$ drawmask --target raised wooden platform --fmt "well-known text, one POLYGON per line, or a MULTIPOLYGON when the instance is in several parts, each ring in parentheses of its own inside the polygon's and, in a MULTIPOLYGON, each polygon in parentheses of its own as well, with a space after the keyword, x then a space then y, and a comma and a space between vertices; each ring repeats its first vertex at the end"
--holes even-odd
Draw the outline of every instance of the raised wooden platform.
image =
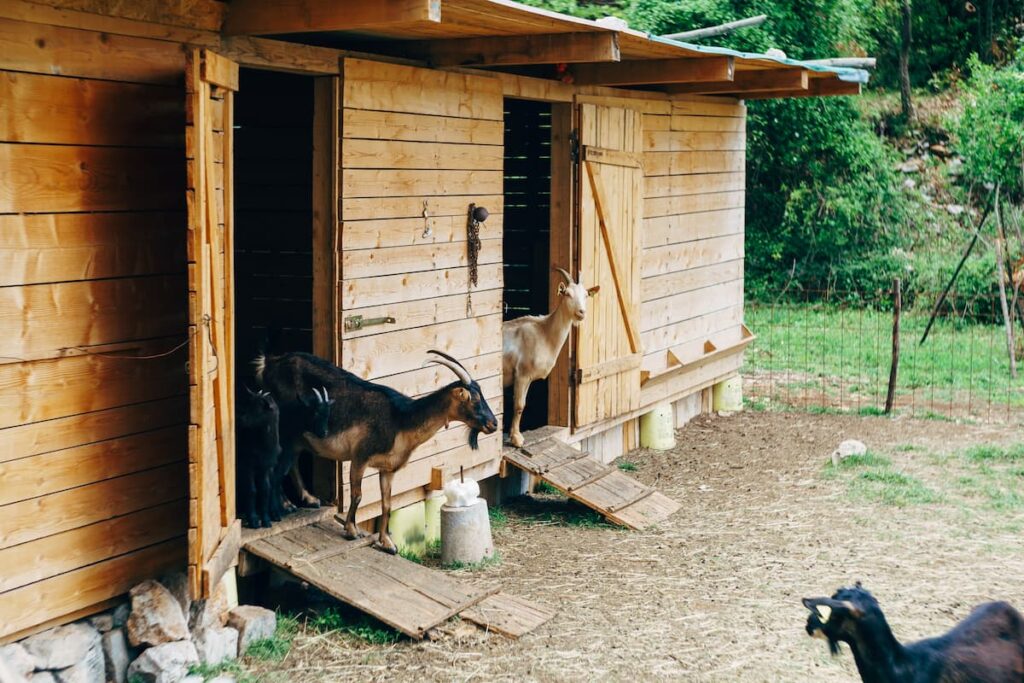
POLYGON ((505 461, 543 480, 573 499, 600 513, 611 522, 634 529, 642 529, 659 523, 677 511, 681 505, 652 488, 644 485, 620 471, 613 465, 604 465, 585 452, 576 450, 559 439, 541 434, 541 438, 529 439, 521 449, 505 448, 503 454, 505 461))
POLYGON ((333 510, 297 512, 271 529, 249 530, 243 538, 244 551, 276 566, 343 602, 357 608, 410 637, 421 639, 432 629, 458 614, 487 629, 512 637, 519 637, 549 620, 553 613, 520 599, 500 593, 497 584, 484 585, 457 579, 450 575, 372 548, 373 537, 347 541, 342 535, 343 526, 329 515, 333 510))

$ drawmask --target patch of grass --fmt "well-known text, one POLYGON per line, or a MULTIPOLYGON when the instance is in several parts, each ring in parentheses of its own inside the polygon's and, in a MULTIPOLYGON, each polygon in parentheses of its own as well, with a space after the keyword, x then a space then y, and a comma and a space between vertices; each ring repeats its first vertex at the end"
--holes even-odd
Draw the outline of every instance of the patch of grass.
POLYGON ((924 447, 913 444, 901 444, 894 447, 893 450, 895 452, 906 452, 921 451, 925 450, 924 447))
POLYGON ((359 616, 353 619, 348 619, 335 608, 328 608, 307 621, 308 626, 319 633, 340 632, 356 637, 371 644, 382 645, 395 643, 401 638, 401 634, 373 619, 364 615, 359 616))
POLYGON ((758 412, 768 411, 771 407, 770 403, 766 398, 760 397, 752 398, 747 396, 743 396, 743 404, 746 409, 758 412))
POLYGON ((238 683, 257 683, 258 678, 244 669, 238 661, 232 660, 217 665, 201 664, 190 667, 188 671, 189 675, 201 675, 204 681, 212 679, 222 675, 226 675, 231 677, 238 683))
POLYGON ((509 522, 509 517, 503 510, 497 507, 491 507, 488 511, 492 530, 500 530, 508 526, 509 522))
POLYGON ((539 481, 535 488, 535 492, 538 493, 553 495, 563 495, 560 491, 547 482, 545 481, 539 481))
POLYGON ((633 472, 638 470, 638 465, 634 462, 622 460, 617 465, 619 470, 627 472, 633 472))
POLYGON ((277 617, 277 625, 274 637, 253 642, 246 651, 245 656, 260 660, 271 661, 281 661, 288 653, 299 627, 298 620, 293 616, 279 613, 277 617))
POLYGON ((886 414, 883 408, 880 408, 876 406, 863 406, 857 409, 856 414, 863 416, 885 416, 886 414))
POLYGON ((998 511, 1016 511, 1024 508, 1024 495, 1016 491, 993 485, 983 486, 981 490, 988 500, 989 507, 998 511))
POLYGON ((887 468, 881 469, 869 469, 858 473, 849 483, 848 490, 855 497, 897 507, 906 507, 910 505, 935 503, 942 501, 942 496, 925 485, 915 477, 887 468))
POLYGON ((458 561, 445 565, 445 568, 451 570, 476 570, 483 569, 488 567, 500 565, 502 560, 499 552, 495 551, 490 557, 485 558, 479 562, 473 563, 466 563, 458 561))
POLYGON ((978 463, 993 462, 1013 462, 1024 461, 1024 444, 1015 444, 1009 447, 1002 447, 992 444, 985 444, 972 447, 966 450, 964 455, 967 460, 978 463))
POLYGON ((423 557, 408 549, 400 548, 398 553, 400 557, 407 560, 418 564, 422 564, 424 557, 423 557))
MULTIPOLYGON (((845 470, 849 470, 859 468, 882 467, 888 467, 892 465, 892 461, 887 457, 869 451, 861 455, 852 455, 840 461, 838 469, 845 470)), ((825 468, 836 468, 830 461, 825 468)))

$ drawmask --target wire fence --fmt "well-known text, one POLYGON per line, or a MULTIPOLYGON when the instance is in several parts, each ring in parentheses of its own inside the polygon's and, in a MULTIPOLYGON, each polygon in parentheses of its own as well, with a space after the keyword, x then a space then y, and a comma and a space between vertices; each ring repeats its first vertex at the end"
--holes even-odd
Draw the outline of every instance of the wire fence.
MULTIPOLYGON (((867 414, 884 414, 894 355, 894 292, 810 292, 784 302, 747 301, 746 323, 757 336, 748 351, 743 372, 748 403, 761 408, 780 407, 867 414)), ((893 388, 892 414, 924 418, 1024 424, 1024 377, 1012 378, 1007 336, 998 295, 965 298, 952 293, 941 307, 925 343, 919 344, 939 295, 919 294, 904 303, 899 318, 898 370, 893 388)), ((1021 358, 1024 327, 1014 319, 1014 353, 1021 358)))

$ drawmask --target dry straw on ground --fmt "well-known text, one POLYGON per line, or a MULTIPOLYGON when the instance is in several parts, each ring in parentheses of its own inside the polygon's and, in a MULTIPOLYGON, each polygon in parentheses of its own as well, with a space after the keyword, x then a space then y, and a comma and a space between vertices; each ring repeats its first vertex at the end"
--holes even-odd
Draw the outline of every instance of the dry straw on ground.
MULTIPOLYGON (((508 591, 558 608, 557 618, 519 642, 481 633, 467 624, 451 623, 444 638, 433 642, 374 645, 348 635, 302 629, 286 659, 276 664, 254 663, 254 671, 268 680, 309 681, 565 681, 630 680, 746 681, 858 680, 850 654, 830 658, 823 643, 806 637, 800 597, 826 594, 859 578, 878 597, 898 637, 911 640, 947 630, 979 601, 1004 598, 1024 609, 1024 546, 1019 542, 1024 506, 994 504, 981 484, 967 486, 985 464, 969 463, 959 454, 974 443, 1011 443, 1020 436, 1008 429, 941 422, 843 416, 749 412, 726 418, 700 417, 679 433, 679 446, 670 452, 637 451, 626 458, 638 465, 635 476, 683 502, 683 509, 659 529, 633 533, 598 523, 555 496, 539 496, 507 508, 508 523, 494 532, 502 563, 462 574, 500 580, 508 591), (915 499, 873 500, 873 489, 857 489, 857 471, 831 473, 825 468, 830 451, 845 438, 858 438, 893 462, 890 468, 935 494, 936 503, 915 499)), ((999 479, 999 485, 1012 488, 1020 473, 999 479)))

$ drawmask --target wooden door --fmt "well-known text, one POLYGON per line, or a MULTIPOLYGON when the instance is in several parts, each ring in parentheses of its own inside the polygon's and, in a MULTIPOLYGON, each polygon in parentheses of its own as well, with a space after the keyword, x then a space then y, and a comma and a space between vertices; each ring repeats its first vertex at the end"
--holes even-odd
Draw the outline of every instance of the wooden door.
POLYGON ((190 387, 188 576, 191 595, 196 599, 208 596, 237 554, 241 529, 235 517, 233 361, 233 285, 232 128, 233 94, 238 88, 238 65, 207 50, 192 50, 186 61, 186 155, 187 159, 188 265, 190 351, 188 369, 190 387))
POLYGON ((582 103, 579 107, 579 138, 580 150, 578 175, 579 209, 578 214, 579 276, 586 287, 600 285, 600 292, 589 301, 587 317, 576 335, 576 382, 575 425, 579 427, 624 414, 639 407, 641 353, 638 320, 640 301, 640 250, 643 170, 641 165, 642 143, 642 118, 638 110, 582 103))

